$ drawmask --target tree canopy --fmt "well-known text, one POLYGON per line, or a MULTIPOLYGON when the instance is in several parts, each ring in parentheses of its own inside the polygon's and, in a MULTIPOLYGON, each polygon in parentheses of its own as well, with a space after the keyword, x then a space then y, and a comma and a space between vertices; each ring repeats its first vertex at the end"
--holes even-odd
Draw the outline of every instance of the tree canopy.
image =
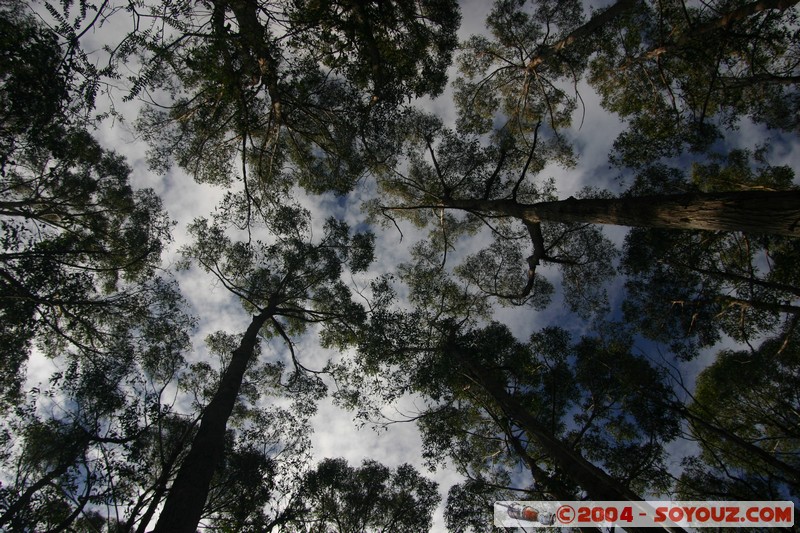
POLYGON ((663 0, 619 0, 599 7, 572 0, 495 0, 482 27, 466 1, 239 0, 23 3, 7 0, 0 7, 0 528, 35 531, 365 531, 490 531, 494 500, 782 499, 799 496, 797 362, 800 313, 800 190, 796 179, 800 67, 797 1, 712 0, 698 4, 663 0), (419 438, 418 453, 399 459, 360 436, 333 457, 320 457, 313 445, 321 404, 380 431, 413 424, 419 438), (115 143, 108 131, 125 131, 131 145, 115 143), (482 29, 472 36, 459 29, 462 20, 482 29))

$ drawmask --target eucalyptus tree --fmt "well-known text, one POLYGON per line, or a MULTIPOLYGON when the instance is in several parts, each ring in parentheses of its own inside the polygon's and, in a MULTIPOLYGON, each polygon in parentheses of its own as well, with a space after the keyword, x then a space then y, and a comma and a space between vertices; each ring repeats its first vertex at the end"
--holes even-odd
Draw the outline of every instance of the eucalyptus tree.
MULTIPOLYGON (((644 65, 657 70, 661 60, 675 54, 690 72, 728 69, 723 73, 680 82, 687 92, 715 94, 717 77, 726 75, 752 78, 753 91, 779 85, 783 101, 792 101, 796 50, 792 35, 793 2, 756 2, 737 7, 723 5, 681 10, 679 5, 620 1, 586 18, 581 3, 497 1, 487 20, 491 38, 481 36, 470 39, 458 59, 462 77, 455 82, 459 115, 455 132, 444 129, 435 119, 413 117, 403 127, 410 132, 406 140, 407 172, 387 171, 381 184, 387 197, 379 202, 384 210, 463 210, 485 219, 516 218, 530 230, 534 252, 529 261, 532 265, 547 259, 549 245, 540 236, 542 222, 596 224, 751 232, 797 236, 797 191, 743 191, 721 187, 711 191, 687 189, 680 193, 614 197, 608 193, 559 201, 544 194, 545 185, 529 182, 549 164, 572 165, 573 155, 564 131, 571 123, 580 95, 569 96, 564 81, 577 85, 588 65, 592 70, 590 81, 604 96, 604 105, 622 118, 638 117, 669 125, 669 135, 640 128, 634 123, 618 143, 654 150, 665 142, 683 147, 682 135, 693 130, 671 114, 654 111, 651 104, 668 100, 669 86, 649 99, 650 89, 640 87, 652 74, 637 85, 635 77, 616 76, 617 69, 627 65, 639 42, 658 47, 659 53, 642 53, 644 65), (761 71, 769 66, 782 69, 783 84, 771 84, 770 76, 748 75, 744 70, 761 71), (722 43, 717 57, 691 53, 706 40, 722 43), (625 96, 611 97, 615 90, 625 91, 625 96)), ((702 98, 686 95, 684 107, 694 109, 699 124, 715 128, 712 118, 721 125, 733 125, 749 109, 707 98, 702 113, 696 109, 702 98)), ((708 144, 716 138, 706 133, 697 137, 708 144)), ((640 165, 655 158, 641 157, 640 165)), ((753 107, 756 97, 746 100, 753 107)))
POLYGON ((704 150, 747 117, 770 127, 790 132, 797 131, 798 95, 797 88, 800 60, 794 27, 798 16, 796 1, 773 0, 765 2, 709 2, 694 6, 678 2, 640 2, 597 40, 599 54, 592 60, 589 81, 602 98, 602 105, 628 122, 629 128, 617 139, 615 159, 624 165, 641 166, 660 157, 678 155, 687 147, 693 150, 704 150))
MULTIPOLYGON (((774 235, 769 236, 736 232, 669 231, 639 228, 631 231, 626 238, 621 268, 626 275, 627 298, 624 305, 627 319, 649 337, 670 345, 685 357, 691 357, 699 347, 712 346, 724 334, 740 342, 748 342, 780 331, 784 322, 795 324, 798 319, 797 297, 800 293, 794 267, 797 250, 796 239, 774 235)), ((724 189, 751 190, 778 190, 792 187, 795 172, 788 166, 770 166, 759 153, 738 150, 707 164, 695 164, 688 180, 681 171, 663 166, 652 166, 640 172, 631 190, 632 194, 684 190, 689 187, 705 191, 724 189)))
MULTIPOLYGON (((444 333, 437 346, 415 347, 416 341, 396 341, 396 349, 382 338, 383 356, 360 351, 356 364, 372 376, 389 399, 400 391, 418 394, 425 407, 415 415, 423 437, 424 455, 434 464, 449 457, 473 485, 515 494, 514 499, 542 498, 577 499, 583 489, 591 499, 639 501, 645 492, 667 490, 672 480, 666 470, 663 444, 678 435, 678 415, 661 409, 660 397, 669 390, 647 361, 626 354, 626 348, 586 339, 568 348, 569 338, 562 330, 547 330, 535 335, 529 344, 518 343, 505 327, 493 323, 485 328, 459 333, 444 333), (521 467, 530 472, 524 485, 513 474, 521 467)), ((358 388, 362 395, 366 389, 359 377, 358 388)), ((345 401, 359 398, 342 396, 345 401)))
POLYGON ((134 96, 149 87, 166 89, 169 100, 147 108, 138 123, 153 147, 153 163, 160 169, 174 160, 201 181, 231 185, 233 168, 241 161, 243 186, 249 191, 285 189, 296 183, 313 192, 332 191, 346 194, 366 172, 368 160, 375 157, 364 150, 362 138, 383 114, 407 98, 439 94, 444 88, 447 67, 456 44, 455 31, 461 18, 455 0, 429 0, 418 2, 263 2, 252 0, 203 2, 188 10, 179 2, 155 9, 152 15, 166 24, 175 35, 153 35, 144 49, 131 43, 128 51, 143 51, 146 67, 133 86, 134 96))
MULTIPOLYGON (((315 511, 309 502, 313 499, 306 488, 307 479, 317 471, 311 469, 311 435, 313 431, 309 419, 316 409, 315 400, 325 393, 324 388, 313 376, 302 377, 292 374, 286 379, 285 362, 270 360, 257 351, 256 360, 248 369, 226 431, 225 454, 212 479, 201 522, 202 526, 245 531, 294 531, 310 520, 315 511), (252 466, 257 471, 244 471, 252 466)), ((196 383, 203 387, 209 399, 216 394, 221 377, 209 381, 206 373, 200 372, 196 383)), ((239 339, 233 335, 225 335, 224 352, 227 361, 239 339)), ((344 330, 354 327, 352 322, 334 336, 341 335, 344 330)), ((327 333, 332 334, 337 327, 326 328, 327 333)), ((334 307, 342 302, 331 302, 334 307)), ((301 367, 303 372, 314 373, 301 367)))
POLYGON ((365 316, 364 307, 352 301, 349 288, 341 279, 343 271, 358 272, 367 268, 372 259, 373 240, 370 234, 350 234, 347 225, 332 219, 326 222, 323 234, 317 242, 313 240, 310 213, 287 202, 272 209, 259 208, 266 240, 237 240, 226 233, 226 228, 245 223, 250 230, 256 230, 242 197, 231 193, 214 220, 197 219, 190 228, 195 241, 183 250, 188 262, 194 261, 240 300, 252 318, 243 335, 230 343, 230 358, 200 418, 198 429, 171 485, 155 531, 194 531, 202 515, 215 470, 226 456, 226 432, 231 415, 241 403, 242 382, 257 362, 261 338, 280 337, 289 351, 294 370, 286 376, 273 370, 271 387, 282 387, 300 399, 293 404, 301 420, 314 412, 314 400, 324 393, 325 387, 315 373, 302 365, 295 352, 292 336, 302 333, 309 325, 323 324, 322 338, 329 343, 341 342, 353 335, 353 330, 365 316))
POLYGON ((325 459, 305 475, 298 488, 298 500, 293 519, 286 524, 287 529, 315 532, 335 531, 340 533, 382 531, 414 532, 430 530, 433 512, 440 499, 436 483, 423 477, 410 464, 402 464, 393 470, 373 460, 364 460, 360 467, 352 467, 343 459, 325 459))
POLYGON ((533 335, 529 343, 518 342, 506 327, 495 323, 480 328, 481 315, 488 311, 473 303, 486 301, 477 288, 466 285, 431 283, 423 262, 406 270, 405 281, 410 284, 410 312, 393 307, 387 280, 374 286, 383 297, 359 340, 356 354, 333 371, 340 387, 336 397, 345 406, 356 408, 361 416, 380 420, 382 406, 408 394, 414 395, 420 412, 412 413, 423 435, 424 455, 432 466, 448 457, 470 481, 471 489, 575 500, 582 489, 593 499, 639 501, 646 490, 666 490, 671 480, 664 465, 665 453, 662 444, 677 436, 679 416, 662 408, 661 397, 670 392, 663 378, 646 360, 632 355, 624 338, 585 339, 573 344, 566 332, 555 327, 533 335), (514 475, 520 466, 529 472, 521 483, 514 475))
POLYGON ((51 356, 57 356, 60 343, 89 346, 103 334, 102 320, 108 315, 146 312, 147 294, 159 291, 151 282, 165 242, 169 239, 169 222, 152 190, 134 190, 129 183, 130 169, 122 157, 101 147, 92 137, 83 116, 91 110, 91 104, 74 84, 75 65, 59 44, 56 35, 23 13, 0 8, 2 74, 0 78, 0 215, 2 247, 0 258, 0 342, 3 354, 2 393, 13 397, 19 385, 19 372, 36 340, 44 342, 41 347, 51 356), (151 283, 150 290, 141 284, 151 283))
POLYGON ((25 398, 13 406, 3 419, 2 472, 8 483, 3 487, 0 526, 23 530, 64 530, 81 527, 78 523, 91 515, 91 523, 123 522, 130 508, 136 508, 141 497, 151 490, 154 473, 161 467, 157 450, 166 440, 175 439, 173 428, 185 430, 171 412, 168 390, 182 370, 183 356, 189 345, 188 331, 192 325, 192 319, 184 314, 180 297, 171 286, 162 284, 156 294, 148 296, 147 312, 108 316, 102 323, 104 335, 93 339, 90 345, 65 344, 59 347, 51 375, 37 378, 46 381, 26 392, 25 398))
POLYGON ((457 61, 461 75, 455 82, 455 99, 459 109, 459 128, 471 132, 484 132, 492 128, 498 115, 503 116, 504 128, 522 134, 549 129, 561 143, 563 152, 570 152, 557 133, 568 126, 581 99, 577 86, 606 27, 636 7, 637 0, 619 0, 606 8, 596 11, 586 20, 583 3, 575 1, 568 2, 499 0, 495 2, 486 22, 490 35, 473 36, 465 42, 457 61))
POLYGON ((682 189, 632 189, 629 194, 614 197, 610 192, 586 188, 578 196, 557 201, 552 181, 537 179, 536 172, 544 167, 532 164, 536 150, 530 151, 523 141, 499 131, 488 141, 477 136, 450 131, 435 117, 410 113, 400 127, 404 133, 404 154, 396 161, 404 163, 378 174, 381 195, 369 204, 374 216, 403 217, 430 229, 430 245, 444 260, 460 239, 487 225, 490 229, 495 243, 457 267, 456 272, 482 289, 484 293, 514 303, 529 300, 535 286, 540 285, 536 269, 540 264, 555 264, 562 270, 567 301, 573 309, 588 315, 604 306, 603 284, 613 273, 612 262, 617 253, 596 225, 613 224, 650 228, 737 231, 797 237, 800 193, 792 187, 789 169, 764 166, 763 179, 779 190, 758 189, 756 177, 746 187, 704 186, 715 171, 722 180, 721 168, 698 168, 698 183, 681 183, 682 189), (532 252, 525 265, 521 249, 531 242, 532 252))
MULTIPOLYGON (((181 469, 194 468, 192 452, 207 451, 209 428, 221 430, 222 452, 217 462, 209 464, 209 456, 201 456, 203 468, 208 468, 207 497, 196 500, 204 524, 258 532, 288 519, 285 495, 293 495, 310 453, 308 418, 314 409, 313 400, 323 391, 319 383, 299 370, 286 378, 283 361, 258 361, 261 352, 257 340, 245 354, 240 337, 217 332, 206 339, 211 354, 219 358, 226 372, 216 372, 208 362, 202 360, 185 369, 184 355, 189 351, 187 331, 192 321, 183 315, 178 295, 164 287, 160 304, 151 303, 151 316, 111 316, 106 322, 109 332, 104 345, 94 342, 91 353, 65 354, 55 362, 67 368, 51 377, 48 388, 5 420, 3 473, 15 481, 3 488, 0 524, 22 529, 41 530, 80 528, 79 521, 90 515, 95 526, 144 533, 163 507, 162 515, 170 508, 164 499, 178 489, 181 469), (189 411, 174 409, 176 384, 183 397, 193 398, 189 411), (235 391, 225 387, 243 362, 247 368, 246 376, 240 375, 235 391), (219 423, 219 404, 232 397, 227 419, 219 423)), ((271 319, 275 331, 297 333, 307 321, 357 320, 359 307, 337 299, 347 289, 333 280, 339 259, 347 254, 351 266, 368 261, 370 238, 357 237, 362 247, 350 246, 345 227, 331 223, 327 236, 318 246, 291 240, 259 251, 270 254, 284 252, 259 266, 275 268, 280 261, 290 274, 272 279, 281 299, 271 319), (306 297, 326 302, 305 309, 297 305, 305 290, 317 289, 306 297)), ((256 301, 256 282, 268 288, 269 276, 262 269, 249 297, 256 301)), ((216 249, 216 253, 236 256, 236 251, 216 249)), ((87 347, 71 346, 62 349, 76 352, 87 347)), ((295 212, 290 231, 298 231, 295 212)), ((337 335, 348 335, 345 325, 337 335)), ((327 329, 332 339, 336 328, 327 329)))
POLYGON ((786 494, 795 495, 800 491, 800 454, 798 430, 797 388, 798 346, 796 329, 792 328, 784 338, 767 339, 756 350, 726 350, 720 353, 715 362, 701 373, 690 406, 690 431, 701 449, 698 455, 685 459, 685 468, 678 485, 682 497, 691 498, 701 493, 724 499, 746 499, 756 497, 779 498, 786 494))
POLYGON ((572 122, 574 111, 584 102, 577 87, 584 80, 601 96, 603 107, 627 121, 628 129, 617 139, 615 161, 636 167, 666 155, 677 155, 687 147, 696 150, 706 149, 728 129, 736 126, 745 115, 772 128, 794 131, 797 127, 798 56, 794 28, 797 21, 796 1, 708 2, 692 7, 681 2, 621 0, 587 14, 581 2, 520 1, 498 0, 486 22, 491 35, 470 37, 458 59, 462 77, 456 81, 456 100, 459 106, 459 128, 472 132, 487 132, 499 122, 508 130, 529 135, 534 130, 560 141, 563 132, 572 122))

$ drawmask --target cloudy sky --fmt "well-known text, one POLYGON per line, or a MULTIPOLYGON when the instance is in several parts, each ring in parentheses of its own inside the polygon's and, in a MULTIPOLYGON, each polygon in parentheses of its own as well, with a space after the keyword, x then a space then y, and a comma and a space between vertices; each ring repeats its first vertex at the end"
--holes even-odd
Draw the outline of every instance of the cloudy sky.
MULTIPOLYGON (((176 221, 173 244, 165 257, 164 269, 171 272, 178 247, 188 242, 186 227, 193 219, 211 213, 225 191, 208 185, 199 185, 189 176, 175 167, 166 175, 157 175, 148 170, 145 160, 146 146, 138 139, 130 126, 137 114, 140 102, 115 103, 126 120, 104 121, 98 136, 105 145, 126 156, 134 170, 133 182, 136 187, 150 187, 158 193, 171 217, 176 221)), ((358 429, 353 422, 352 413, 344 412, 327 400, 320 404, 318 414, 313 420, 314 431, 313 442, 315 458, 343 457, 356 466, 365 458, 372 458, 392 467, 405 463, 415 464, 422 472, 420 441, 415 426, 409 423, 394 424, 378 433, 367 427, 358 429)), ((587 183, 598 185, 612 184, 616 173, 609 170, 607 158, 611 144, 621 128, 617 120, 604 113, 597 104, 597 98, 586 85, 579 87, 586 106, 582 127, 571 130, 577 149, 578 165, 571 169, 547 169, 542 177, 556 177, 560 198, 569 197, 587 183)), ((210 332, 221 330, 231 333, 243 332, 250 320, 236 300, 209 275, 193 267, 187 271, 168 274, 176 276, 193 312, 200 320, 194 339, 195 351, 188 359, 205 357, 202 340, 210 332)), ((507 323, 519 338, 525 338, 534 330, 546 325, 575 320, 560 306, 557 298, 545 311, 536 312, 528 308, 498 310, 496 318, 507 323)), ((395 229, 378 230, 375 273, 387 272, 406 259, 410 244, 423 235, 409 227, 403 227, 403 240, 395 229)), ((364 219, 358 207, 361 191, 342 202, 330 196, 304 196, 301 201, 313 212, 317 225, 331 214, 346 218, 354 226, 364 219)), ((490 1, 462 0, 461 39, 484 31, 484 19, 490 7, 490 1)), ((130 23, 123 13, 84 37, 82 44, 88 50, 99 50, 105 41, 125 30, 130 23)), ((321 369, 327 359, 336 355, 316 348, 312 337, 298 340, 298 353, 308 367, 321 369)), ((448 123, 456 118, 449 91, 434 101, 420 101, 418 105, 438 114, 448 123)), ((777 141, 772 147, 775 163, 789 164, 798 169, 798 147, 777 141)), ((429 475, 439 483, 443 501, 451 485, 462 480, 453 470, 442 470, 429 475)), ((738 138, 742 146, 751 146, 765 134, 760 129, 744 125, 738 138)), ((35 360, 30 366, 31 383, 41 381, 36 377, 46 375, 47 363, 35 360)), ((709 360, 702 356, 684 369, 689 378, 709 360)), ((625 232, 618 228, 608 228, 607 233, 615 242, 621 242, 625 232)), ((488 240, 476 239, 469 242, 475 249, 459 249, 461 255, 475 251, 488 240)), ((274 340, 274 344, 264 351, 268 356, 286 349, 274 340)), ((435 516, 435 530, 443 530, 442 506, 435 516)), ((401 408, 408 413, 413 412, 413 400, 409 400, 401 408)), ((545 274, 554 279, 555 273, 544 270, 545 274)), ((608 2, 596 3, 592 7, 600 7, 608 2)), ((617 291, 611 299, 620 297, 617 291)))

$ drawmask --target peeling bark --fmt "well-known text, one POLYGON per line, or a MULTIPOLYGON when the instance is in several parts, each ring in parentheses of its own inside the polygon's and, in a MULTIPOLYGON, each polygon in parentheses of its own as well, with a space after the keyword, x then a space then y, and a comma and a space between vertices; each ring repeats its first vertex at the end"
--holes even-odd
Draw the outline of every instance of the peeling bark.
POLYGON ((800 190, 784 191, 744 191, 713 193, 695 193, 602 199, 570 199, 532 204, 522 204, 509 200, 447 200, 436 206, 502 215, 518 218, 527 223, 549 222, 582 223, 692 230, 732 231, 800 237, 800 190))

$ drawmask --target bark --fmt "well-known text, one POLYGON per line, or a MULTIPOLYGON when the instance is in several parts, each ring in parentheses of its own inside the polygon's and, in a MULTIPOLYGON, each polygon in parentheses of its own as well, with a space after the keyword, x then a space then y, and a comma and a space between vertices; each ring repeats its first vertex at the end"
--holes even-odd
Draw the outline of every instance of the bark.
POLYGON ((585 39, 597 31, 609 22, 633 8, 640 0, 619 0, 607 9, 591 18, 585 23, 568 34, 567 36, 553 44, 542 48, 527 64, 527 70, 532 71, 551 57, 558 52, 579 40, 585 39))
POLYGON ((278 61, 273 55, 273 51, 267 37, 267 33, 259 18, 259 7, 257 2, 253 0, 218 0, 213 4, 224 12, 227 5, 233 12, 239 27, 239 36, 244 44, 245 52, 250 52, 253 56, 245 56, 254 62, 249 66, 253 72, 258 72, 266 81, 267 92, 270 98, 276 125, 280 125, 282 121, 281 104, 281 98, 278 83, 278 61))
POLYGON ((227 422, 231 414, 238 395, 246 369, 255 351, 259 331, 272 314, 272 306, 254 317, 241 342, 232 355, 231 361, 223 376, 218 389, 203 413, 198 430, 192 442, 191 448, 180 468, 167 497, 162 511, 153 533, 195 533, 206 501, 212 476, 224 453, 224 444, 227 422))
POLYGON ((522 204, 509 200, 467 200, 449 199, 436 206, 515 217, 527 223, 550 222, 577 223, 588 223, 673 229, 727 231, 734 231, 800 237, 800 190, 784 191, 744 191, 713 193, 694 193, 601 199, 570 199, 532 204, 522 204))
POLYGON ((800 487, 800 470, 782 461, 762 448, 751 443, 722 427, 716 425, 679 403, 675 402, 667 403, 668 408, 674 410, 690 422, 699 426, 742 450, 747 455, 752 458, 758 458, 766 464, 774 468, 779 472, 790 477, 786 481, 800 487))
POLYGON ((784 11, 797 4, 799 0, 756 0, 718 17, 688 28, 671 41, 651 49, 632 61, 649 60, 675 49, 685 45, 690 41, 706 33, 725 28, 737 22, 764 11, 773 10, 784 11))
POLYGON ((522 445, 517 437, 512 434, 509 428, 504 428, 508 440, 515 452, 527 465, 535 482, 559 501, 570 501, 576 499, 575 495, 571 494, 558 485, 536 462, 527 452, 522 445))
POLYGON ((5 513, 0 516, 0 527, 4 526, 19 512, 28 505, 35 493, 37 492, 57 478, 67 472, 71 465, 65 463, 50 472, 26 489, 14 503, 8 507, 5 513))
MULTIPOLYGON (((524 409, 506 390, 503 384, 491 376, 491 373, 477 364, 465 360, 464 365, 470 376, 474 380, 492 397, 509 417, 515 420, 526 433, 540 445, 543 449, 564 472, 584 489, 593 501, 626 501, 631 503, 635 511, 639 509, 652 515, 652 511, 639 496, 583 457, 579 452, 573 449, 546 430, 544 425, 524 409)), ((663 529, 673 532, 683 532, 682 528, 665 525, 663 529)), ((643 531, 643 528, 626 528, 627 531, 643 531)))

